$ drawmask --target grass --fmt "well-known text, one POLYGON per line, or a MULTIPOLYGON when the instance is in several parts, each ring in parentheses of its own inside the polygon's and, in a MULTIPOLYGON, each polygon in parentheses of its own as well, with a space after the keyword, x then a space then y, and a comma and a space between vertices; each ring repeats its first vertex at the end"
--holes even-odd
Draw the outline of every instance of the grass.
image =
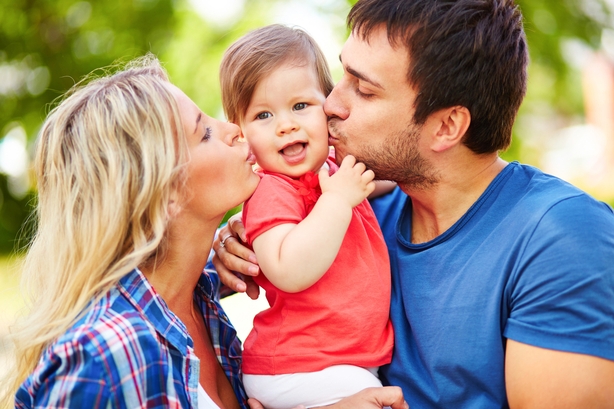
POLYGON ((7 338, 9 327, 14 321, 18 312, 23 308, 24 302, 19 289, 19 267, 22 260, 22 256, 16 255, 0 255, 0 376, 3 376, 8 369, 7 365, 11 354, 12 348, 7 338))
POLYGON ((13 255, 2 255, 0 258, 0 336, 5 335, 8 331, 8 326, 14 321, 16 313, 23 307, 24 303, 19 288, 19 266, 22 260, 21 256, 13 255))

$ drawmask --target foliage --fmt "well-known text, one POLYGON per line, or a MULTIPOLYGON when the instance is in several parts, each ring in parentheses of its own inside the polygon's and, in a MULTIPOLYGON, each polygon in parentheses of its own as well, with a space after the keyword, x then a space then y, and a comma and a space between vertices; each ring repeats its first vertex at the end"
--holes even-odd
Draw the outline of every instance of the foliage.
POLYGON ((9 122, 18 120, 24 126, 28 135, 34 135, 45 114, 44 108, 84 75, 117 59, 140 55, 147 51, 158 52, 170 38, 175 23, 171 0, 100 1, 96 2, 61 0, 2 0, 0 8, 0 62, 21 68, 22 72, 15 74, 25 76, 25 80, 17 81, 13 91, 0 96, 3 108, 0 112, 0 128, 4 128, 9 122), (38 87, 37 81, 43 83, 38 87))
MULTIPOLYGON (((165 64, 173 81, 187 93, 206 112, 221 118, 218 77, 219 62, 223 52, 231 42, 248 30, 271 22, 272 9, 282 0, 244 0, 242 10, 232 22, 224 24, 204 19, 184 0, 0 0, 0 147, 4 136, 17 127, 27 135, 30 150, 38 130, 53 102, 77 81, 96 68, 107 66, 118 59, 126 60, 150 51, 158 55, 165 64)), ((532 61, 528 96, 520 114, 533 111, 539 104, 546 104, 564 115, 582 115, 582 101, 579 86, 571 84, 578 71, 568 61, 565 51, 574 39, 596 49, 599 45, 602 26, 609 23, 607 9, 601 0, 517 0, 524 13, 532 61)), ((34 195, 26 190, 10 189, 19 181, 0 172, 0 252, 13 251, 18 230, 29 213, 34 195)), ((505 153, 507 159, 519 158, 523 150, 522 139, 517 137, 512 149, 505 153)), ((335 6, 353 4, 354 0, 327 0, 335 6)), ((325 0, 313 1, 322 8, 325 0)))
MULTIPOLYGON (((158 52, 163 49, 170 38, 176 23, 171 0, 99 1, 95 2, 66 0, 0 0, 0 70, 4 84, 0 88, 0 127, 3 136, 14 127, 22 127, 30 139, 34 138, 52 102, 86 74, 97 68, 108 65, 116 60, 141 55, 148 51, 158 52)), ((0 175, 0 227, 0 253, 15 249, 14 238, 30 210, 28 204, 32 198, 32 194, 16 194, 7 187, 13 181, 5 175, 0 175)))
MULTIPOLYGON (((610 10, 602 0, 563 0, 555 2, 548 0, 515 0, 523 14, 525 32, 527 36, 531 61, 529 68, 529 81, 527 95, 519 113, 519 117, 543 110, 545 106, 562 117, 573 118, 583 114, 583 101, 579 68, 573 62, 574 54, 583 49, 596 49, 600 48, 602 28, 609 26, 610 10)), ((514 132, 514 143, 502 156, 508 160, 522 160, 530 163, 534 161, 529 150, 524 147, 523 138, 516 125, 514 132)))
POLYGON ((570 77, 574 76, 574 67, 568 61, 573 56, 565 55, 572 52, 573 41, 582 42, 594 49, 599 48, 601 41, 601 34, 603 25, 607 24, 608 9, 605 4, 599 1, 589 1, 565 0, 554 2, 550 0, 516 0, 525 17, 525 30, 530 47, 532 66, 548 72, 551 80, 546 87, 530 87, 541 90, 540 98, 548 99, 550 103, 558 109, 568 114, 574 114, 582 111, 582 100, 577 94, 570 98, 568 93, 580 91, 569 89, 570 77), (599 20, 592 18, 588 13, 599 16, 599 20))
POLYGON ((26 221, 32 209, 31 205, 34 199, 34 192, 29 192, 26 196, 19 198, 15 198, 11 196, 7 187, 7 178, 0 174, 0 254, 5 254, 22 248, 27 245, 27 239, 30 225, 26 221))

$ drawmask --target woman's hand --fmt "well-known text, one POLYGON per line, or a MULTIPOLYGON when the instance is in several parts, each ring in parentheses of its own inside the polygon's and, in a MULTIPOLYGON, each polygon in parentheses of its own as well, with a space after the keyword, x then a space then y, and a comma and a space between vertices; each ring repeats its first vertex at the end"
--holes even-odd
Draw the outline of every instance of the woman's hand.
POLYGON ((259 295, 259 286, 253 281, 252 277, 258 275, 259 269, 257 262, 256 255, 249 249, 244 244, 246 240, 245 231, 242 221, 242 214, 239 213, 232 216, 228 221, 227 226, 222 227, 213 243, 213 247, 215 254, 212 259, 213 266, 214 265, 222 283, 228 287, 238 292, 246 292, 249 297, 255 300, 259 295))
MULTIPOLYGON (((401 388, 392 386, 387 387, 373 388, 367 388, 332 405, 326 406, 326 408, 333 409, 381 409, 385 407, 389 407, 393 409, 409 409, 409 406, 404 399, 401 388)), ((252 398, 247 401, 251 409, 265 409, 260 402, 252 398)), ((294 409, 304 409, 303 405, 292 408, 294 409)))

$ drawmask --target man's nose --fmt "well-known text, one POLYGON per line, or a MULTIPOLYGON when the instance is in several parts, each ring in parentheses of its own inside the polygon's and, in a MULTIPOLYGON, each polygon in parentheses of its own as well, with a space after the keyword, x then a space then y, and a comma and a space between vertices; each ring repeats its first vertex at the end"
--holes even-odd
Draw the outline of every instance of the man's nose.
POLYGON ((326 99, 323 107, 325 114, 329 117, 337 117, 342 119, 346 119, 349 114, 349 110, 344 102, 343 96, 343 92, 342 87, 343 85, 340 81, 333 89, 326 99))

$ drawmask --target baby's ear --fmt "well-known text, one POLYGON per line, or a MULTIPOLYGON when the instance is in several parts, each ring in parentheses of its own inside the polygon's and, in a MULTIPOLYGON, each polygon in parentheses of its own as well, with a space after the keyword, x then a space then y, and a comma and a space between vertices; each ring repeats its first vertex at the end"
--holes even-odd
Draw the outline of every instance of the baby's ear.
POLYGON ((461 143, 471 122, 471 115, 468 109, 463 106, 456 106, 444 109, 430 115, 426 122, 434 121, 429 125, 434 127, 431 149, 436 152, 441 152, 446 150, 461 143))

